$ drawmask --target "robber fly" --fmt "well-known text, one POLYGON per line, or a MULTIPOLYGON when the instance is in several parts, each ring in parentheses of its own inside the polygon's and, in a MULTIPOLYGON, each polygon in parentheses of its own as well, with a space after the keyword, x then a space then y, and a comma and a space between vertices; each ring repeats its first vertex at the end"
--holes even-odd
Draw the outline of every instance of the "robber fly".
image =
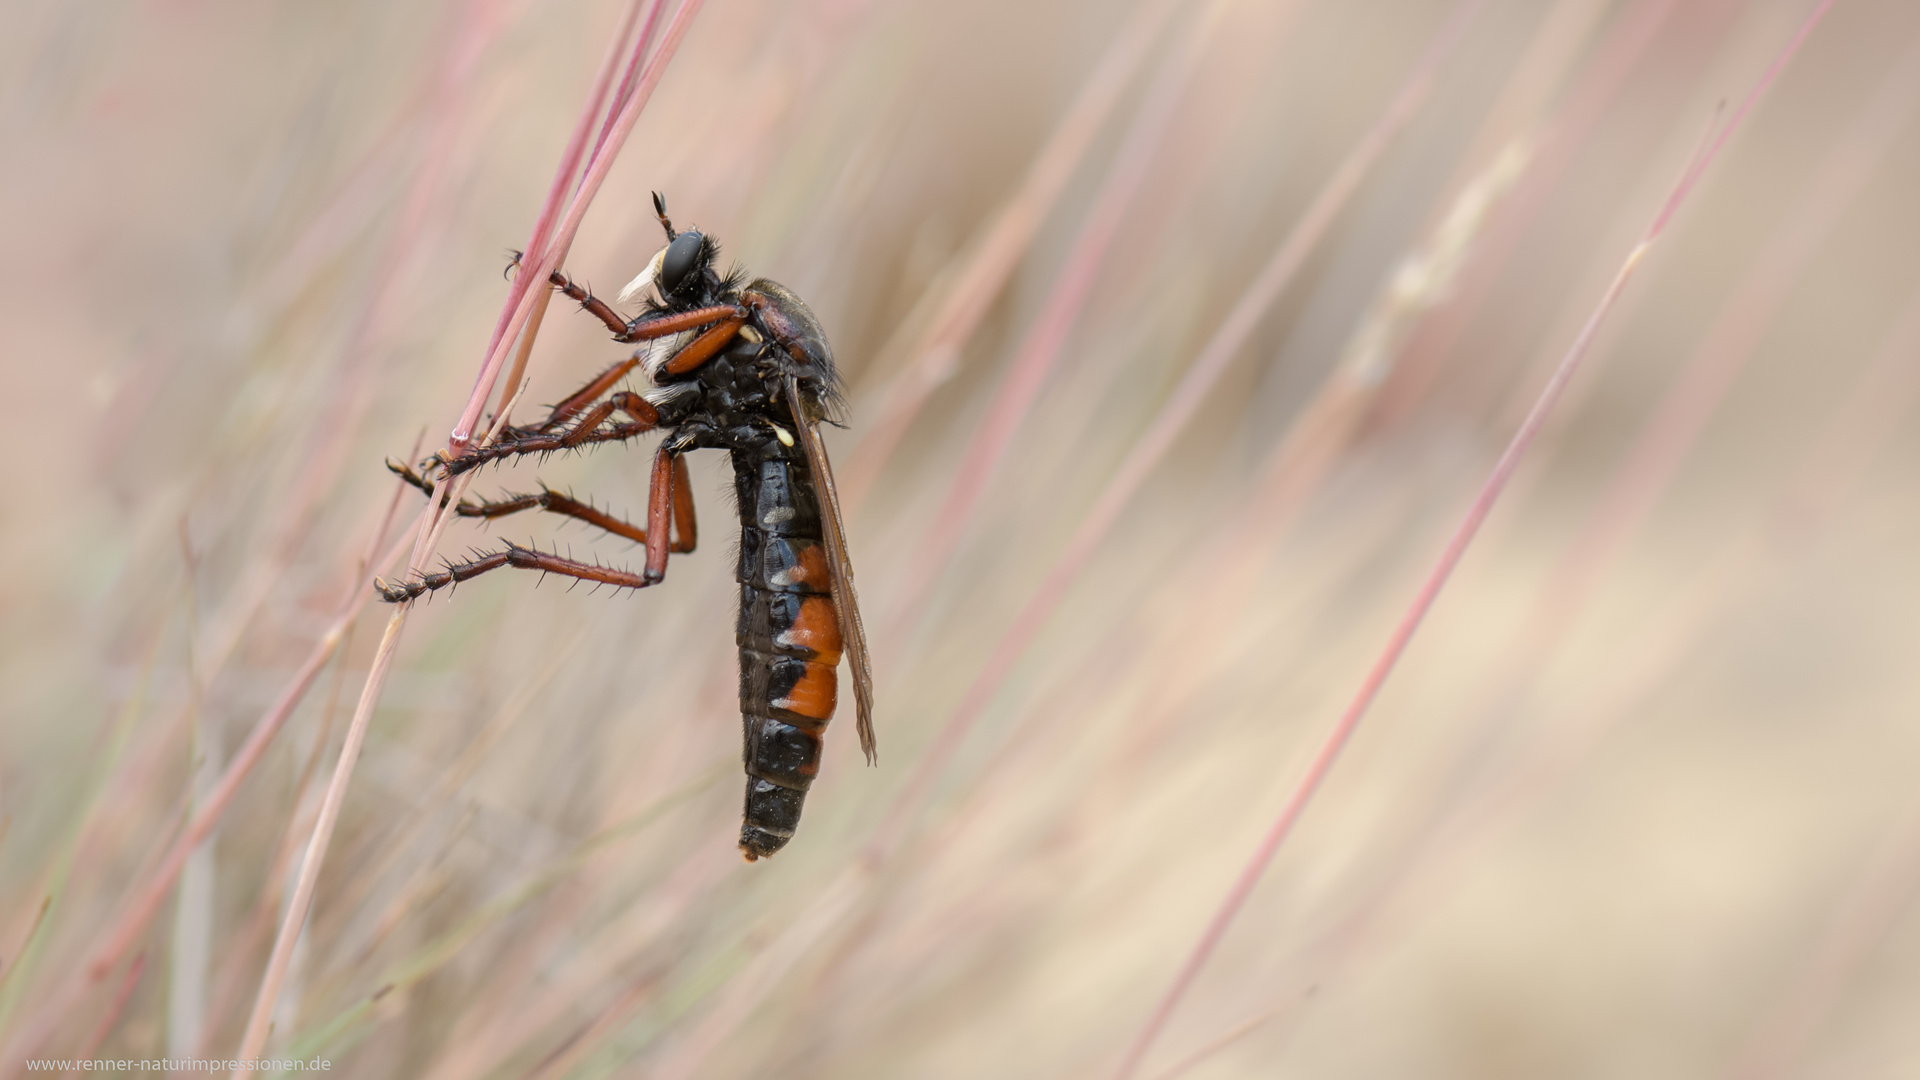
MULTIPOLYGON (((661 582, 669 554, 693 551, 697 532, 684 454, 696 448, 725 449, 733 462, 741 529, 737 639, 747 781, 740 847, 749 861, 778 852, 794 834, 806 791, 817 774, 824 731, 837 706, 836 664, 844 653, 850 662, 861 746, 870 764, 875 760, 870 659, 856 600, 842 516, 818 427, 840 408, 840 385, 826 336, 804 301, 776 282, 716 272, 717 245, 700 231, 675 231, 659 194, 653 200, 668 242, 620 297, 622 303, 656 290, 639 319, 629 320, 556 270, 550 283, 606 324, 617 342, 641 344, 633 353, 560 403, 538 426, 504 429, 497 441, 459 456, 430 459, 449 477, 506 458, 627 440, 655 429, 666 431, 652 462, 646 527, 642 529, 550 489, 456 506, 459 516, 491 519, 533 508, 574 518, 646 546, 641 575, 511 544, 403 583, 375 582, 384 599, 398 604, 504 566, 636 589, 661 582), (608 391, 638 367, 652 384, 644 392, 608 391)), ((430 495, 434 485, 410 468, 392 467, 430 495)))

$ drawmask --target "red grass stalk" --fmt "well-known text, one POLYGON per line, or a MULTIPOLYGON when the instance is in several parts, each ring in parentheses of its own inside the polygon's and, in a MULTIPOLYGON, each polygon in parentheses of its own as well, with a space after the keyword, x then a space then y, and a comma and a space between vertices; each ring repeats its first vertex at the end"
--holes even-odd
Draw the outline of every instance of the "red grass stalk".
MULTIPOLYGON (((85 966, 90 979, 99 980, 137 940, 164 901, 187 857, 211 832, 239 789, 332 655, 372 593, 370 585, 374 575, 399 556, 398 546, 408 540, 404 534, 380 562, 364 561, 334 619, 287 686, 259 720, 136 901, 131 904, 85 966)), ((391 505, 372 541, 376 546, 389 525, 393 509, 391 505)), ((395 503, 406 485, 397 483, 395 503)))
MULTIPOLYGON (((457 453, 471 443, 471 429, 490 394, 509 344, 516 342, 536 306, 543 307, 551 290, 528 288, 528 282, 544 283, 568 251, 584 215, 704 0, 682 0, 662 41, 590 164, 551 241, 529 246, 539 253, 531 275, 517 275, 506 306, 510 316, 497 328, 494 343, 470 401, 450 437, 450 447, 457 453)), ((275 1001, 300 934, 354 768, 411 605, 395 609, 375 655, 325 798, 251 1015, 236 1056, 235 1080, 253 1075, 250 1064, 264 1046, 275 1001)), ((556 188, 564 188, 584 147, 586 135, 605 98, 619 44, 637 9, 638 0, 603 66, 589 108, 584 111, 565 154, 556 188)), ((445 509, 430 518, 433 527, 421 531, 408 567, 416 573, 433 551, 472 475, 467 473, 455 485, 445 509)), ((558 197, 550 192, 549 205, 536 225, 534 239, 540 242, 558 197)), ((504 425, 515 403, 510 399, 500 408, 490 438, 504 425)), ((635 46, 635 63, 646 45, 643 39, 635 46)), ((531 345, 530 335, 522 344, 523 351, 531 345)))
POLYGON ((237 1080, 254 1075, 252 1063, 264 1045, 275 1002, 316 885, 319 867, 323 862, 344 798, 346 787, 362 747, 373 709, 394 655, 393 646, 404 624, 404 606, 393 610, 345 740, 335 772, 324 797, 309 845, 254 1007, 235 1057, 239 1060, 231 1075, 237 1080))
MULTIPOLYGON (((648 7, 622 73, 621 83, 610 106, 605 111, 605 120, 589 156, 590 163, 602 153, 617 117, 631 99, 635 81, 642 69, 642 62, 653 35, 663 0, 648 0, 648 7)), ((535 292, 534 304, 528 316, 505 383, 509 387, 519 387, 551 300, 552 289, 549 283, 541 282, 535 292)), ((638 8, 637 4, 630 7, 613 40, 615 48, 626 39, 638 8)), ((561 190, 577 164, 576 160, 570 163, 563 163, 563 172, 556 178, 553 193, 561 190)), ((530 242, 529 251, 539 250, 546 238, 541 227, 551 225, 550 221, 536 224, 535 235, 530 242)), ((592 108, 598 110, 605 91, 604 82, 597 82, 592 108)), ((510 288, 508 304, 515 304, 515 294, 510 288)), ((602 80, 607 72, 603 65, 602 80)), ((521 284, 516 276, 515 286, 521 284)))
POLYGON ((1466 757, 1486 745, 1587 609, 1600 581, 1648 518, 1735 379, 1753 355, 1763 333, 1846 206, 1871 177, 1877 162, 1920 104, 1919 43, 1895 67, 1873 99, 1856 115, 1791 211, 1781 216, 1789 225, 1773 236, 1721 309, 1708 332, 1610 480, 1579 541, 1550 574, 1495 675, 1476 693, 1474 710, 1486 717, 1450 771, 1456 787, 1470 771, 1466 757))
MULTIPOLYGON (((620 55, 644 0, 631 0, 608 44, 583 111, 563 151, 561 161, 533 227, 522 259, 537 259, 547 248, 554 220, 561 211, 580 164, 595 117, 601 113, 620 55)), ((457 454, 467 448, 471 428, 495 384, 489 372, 501 348, 524 318, 517 313, 534 280, 545 281, 545 275, 532 276, 524 272, 514 276, 466 410, 474 417, 456 426, 450 450, 457 454)))
POLYGON ((1626 461, 1615 473, 1576 549, 1567 556, 1556 592, 1542 601, 1529 640, 1557 640, 1572 613, 1583 608, 1601 573, 1646 520, 1737 378, 1754 354, 1763 335, 1815 253, 1874 172, 1876 166, 1920 106, 1920 43, 1916 43, 1896 64, 1869 105, 1848 128, 1785 223, 1764 248, 1662 402, 1639 433, 1626 461))
POLYGON ((895 637, 905 628, 899 625, 921 609, 921 598, 967 534, 967 525, 990 479, 995 475, 1084 307, 1130 204, 1156 160, 1182 94, 1225 10, 1215 2, 1188 32, 1182 47, 1170 54, 1149 88, 1057 278, 963 455, 953 486, 917 547, 918 553, 893 604, 892 631, 881 638, 895 637))
MULTIPOLYGON (((1709 331, 1615 473, 1579 541, 1548 577, 1496 675, 1475 697, 1488 729, 1505 717, 1584 613, 1599 581, 1639 529, 1738 374, 1753 355, 1764 330, 1843 210, 1871 177, 1876 163, 1920 103, 1920 45, 1915 46, 1885 81, 1880 91, 1854 119, 1794 207, 1781 218, 1791 224, 1773 236, 1721 309, 1709 331)), ((1464 742, 1468 747, 1481 746, 1492 736, 1490 730, 1464 742)), ((1456 776, 1467 772, 1464 759, 1453 771, 1456 776)))
POLYGON ((1544 144, 1510 205, 1498 216, 1457 297, 1418 333, 1382 396, 1377 423, 1390 424, 1410 413, 1426 392, 1462 334, 1488 296, 1495 278, 1574 159, 1574 154, 1598 122, 1675 6, 1675 0, 1645 0, 1621 17, 1618 30, 1610 35, 1584 78, 1543 137, 1544 144))
MULTIPOLYGON (((412 184, 401 218, 403 227, 383 258, 370 307, 354 331, 347 354, 349 376, 335 394, 333 412, 319 426, 331 436, 309 454, 300 475, 287 487, 293 496, 267 552, 251 561, 211 630, 195 674, 196 682, 208 683, 240 642, 246 625, 280 573, 304 527, 304 521, 341 460, 352 417, 366 402, 360 388, 374 337, 401 266, 416 245, 446 154, 430 148, 425 166, 412 184)), ((91 983, 104 977, 147 928, 191 854, 210 833, 238 789, 330 657, 368 595, 366 566, 389 524, 399 496, 397 492, 372 540, 338 616, 281 696, 257 724, 181 837, 176 840, 147 886, 124 912, 104 943, 50 1000, 60 1008, 47 1007, 28 1029, 28 1051, 51 1031, 51 1026, 91 983)), ((482 14, 453 42, 443 62, 437 84, 440 138, 449 138, 454 125, 444 117, 470 77, 495 22, 482 14)), ((11 1065, 0 1061, 0 1076, 10 1075, 11 1065)))
MULTIPOLYGON (((653 39, 665 0, 648 0, 645 14, 640 19, 640 30, 604 120, 589 157, 589 161, 599 156, 606 145, 617 117, 632 98, 636 81, 642 69, 645 51, 653 39)), ((616 44, 626 39, 635 9, 630 7, 626 18, 613 39, 616 44)))
MULTIPOLYGON (((447 143, 456 128, 450 117, 497 22, 485 10, 450 44, 435 82, 436 138, 410 188, 400 218, 401 226, 380 261, 371 302, 350 336, 342 385, 335 390, 329 410, 315 426, 326 437, 306 454, 302 470, 286 488, 290 495, 272 539, 242 570, 228 600, 201 636, 193 677, 200 686, 210 685, 243 638, 245 629, 292 557, 298 541, 305 535, 307 519, 344 459, 347 438, 368 401, 363 387, 375 338, 384 321, 401 268, 421 241, 422 228, 448 158, 447 143)), ((205 839, 239 783, 256 763, 339 642, 341 624, 336 622, 275 706, 255 729, 221 781, 225 796, 210 816, 196 815, 195 824, 205 826, 190 839, 195 846, 205 839)), ((143 896, 109 939, 108 958, 87 964, 88 978, 98 981, 133 942, 157 909, 190 851, 176 847, 163 863, 161 894, 143 896)), ((349 596, 344 620, 349 624, 366 598, 349 596)), ((375 548, 390 521, 384 520, 370 543, 375 548)), ((0 1078, 8 1074, 9 1066, 0 1061, 0 1078)))
POLYGON ((536 228, 527 253, 526 272, 516 275, 502 319, 468 402, 450 435, 449 450, 456 454, 464 451, 499 375, 507 349, 526 324, 536 299, 546 292, 529 288, 532 283, 545 282, 565 258, 586 212, 700 8, 705 0, 681 0, 660 45, 644 66, 638 85, 619 113, 598 154, 592 160, 550 242, 542 229, 551 218, 549 210, 564 188, 604 96, 611 70, 609 57, 590 108, 584 112, 549 201, 536 228))
MULTIPOLYGON (((458 126, 452 120, 486 43, 498 26, 491 9, 484 5, 451 41, 439 64, 432 93, 419 95, 434 104, 433 138, 406 196, 394 238, 387 244, 368 295, 372 298, 348 339, 342 377, 314 427, 323 437, 304 454, 300 472, 284 489, 289 495, 269 540, 245 565, 218 614, 198 637, 193 677, 202 687, 210 685, 245 635, 245 630, 292 558, 298 542, 305 537, 308 518, 345 458, 347 439, 368 402, 364 383, 377 334, 384 323, 400 272, 418 246, 448 159, 448 144, 458 126)), ((305 244, 340 226, 332 219, 356 198, 357 178, 309 227, 298 244, 305 244)), ((288 705, 298 704, 304 686, 288 705)), ((390 135, 402 127, 398 120, 390 135)), ((122 951, 132 943, 119 942, 122 951)), ((0 1076, 8 1067, 0 1062, 0 1076)))
MULTIPOLYGON (((146 956, 144 952, 135 957, 109 1008, 96 1025, 76 1057, 77 1061, 90 1063, 123 1013, 130 998, 137 987, 144 970, 146 956)), ((77 1065, 65 1075, 72 1077, 79 1076, 83 1066, 77 1065)))
POLYGON ((1835 1, 1823 0, 1729 119, 1685 171, 1641 239, 1627 255, 1615 277, 1507 447, 1354 696, 1231 888, 1173 981, 1148 1018, 1114 1074, 1120 1080, 1133 1076, 1186 992, 1211 955, 1280 846, 1319 787, 1453 571, 1582 360, 1629 279, 1730 136, 1835 1))
POLYGON ((213 830, 243 784, 336 649, 371 594, 372 577, 398 558, 408 536, 403 534, 377 563, 369 558, 391 523, 392 512, 405 485, 396 484, 396 495, 370 541, 369 552, 333 620, 274 703, 261 716, 216 783, 130 903, 126 905, 93 952, 44 998, 37 1014, 29 1020, 0 1063, 0 1078, 15 1075, 27 1056, 39 1048, 90 987, 105 978, 146 931, 168 898, 189 856, 213 830))
POLYGON ((1029 168, 1020 185, 1000 209, 924 330, 903 352, 910 358, 905 367, 885 388, 839 473, 839 489, 850 512, 858 507, 932 393, 956 371, 961 350, 974 333, 1109 116, 1134 73, 1149 55, 1166 23, 1178 6, 1175 0, 1142 0, 1120 30, 1029 168))
POLYGON ((1141 485, 1169 449, 1274 302, 1288 286, 1391 141, 1429 95, 1438 69, 1485 0, 1463 0, 1451 13, 1382 115, 1349 153, 1267 263, 1242 294, 1111 479, 1092 508, 938 733, 868 851, 869 859, 881 859, 899 842, 944 768, 1066 594, 1141 485))
MULTIPOLYGON (((1714 560, 1712 569, 1669 614, 1647 621, 1657 632, 1640 642, 1638 656, 1614 665, 1605 691, 1560 726, 1550 745, 1539 747, 1508 769, 1505 779, 1479 785, 1470 804, 1454 809, 1428 831, 1444 835, 1444 843, 1432 842, 1389 859, 1394 871, 1342 915, 1341 924, 1315 949, 1333 955, 1294 980, 1301 986, 1334 978, 1393 895, 1417 891, 1430 902, 1440 888, 1435 881, 1445 867, 1458 866, 1468 848, 1486 839, 1499 825, 1522 819, 1529 800, 1554 789, 1568 767, 1583 759, 1617 718, 1639 714, 1637 704, 1662 683, 1712 629, 1712 619, 1769 569, 1768 548, 1806 539, 1822 526, 1875 452, 1889 440, 1920 393, 1920 294, 1916 294, 1883 345, 1826 425, 1826 431, 1770 514, 1771 528, 1714 560)), ((1157 1078, 1169 1080, 1238 1038, 1289 1010, 1291 1002, 1283 1002, 1237 1025, 1157 1078)), ((1809 1009, 1820 1007, 1820 997, 1795 998, 1809 1009)))
POLYGON ((1464 0, 1449 17, 1384 112, 1339 166, 1213 335, 1102 494, 1098 502, 938 733, 859 861, 827 886, 811 906, 732 979, 732 986, 656 1075, 676 1077, 693 1075, 704 1058, 806 952, 856 908, 860 889, 899 846, 944 768, 1138 488, 1187 423, 1271 305, 1293 279, 1390 142, 1430 93, 1435 74, 1485 0, 1464 0))
MULTIPOLYGON (((253 1075, 250 1064, 263 1048, 275 1002, 299 936, 337 819, 373 711, 385 682, 409 606, 395 607, 374 657, 302 862, 301 871, 278 934, 236 1060, 234 1080, 253 1075)), ((409 568, 418 568, 454 515, 452 511, 464 494, 471 474, 465 475, 452 491, 445 510, 436 516, 436 501, 429 499, 421 514, 422 529, 417 530, 409 568), (433 523, 433 532, 426 533, 424 523, 433 523)), ((489 437, 495 436, 504 425, 516 397, 503 408, 489 437)), ((372 589, 363 586, 357 603, 364 603, 372 589)))

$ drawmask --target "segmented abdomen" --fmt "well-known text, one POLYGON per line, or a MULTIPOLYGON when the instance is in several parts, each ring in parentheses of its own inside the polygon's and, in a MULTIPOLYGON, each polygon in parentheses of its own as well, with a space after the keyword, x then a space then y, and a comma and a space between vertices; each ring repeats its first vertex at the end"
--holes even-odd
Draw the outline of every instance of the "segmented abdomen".
POLYGON ((735 464, 742 530, 738 579, 742 590, 736 636, 740 654, 740 702, 744 727, 743 763, 748 777, 740 845, 749 859, 772 854, 792 838, 804 797, 819 767, 822 734, 833 714, 837 695, 836 667, 842 647, 812 480, 803 462, 779 458, 752 458, 736 451, 735 464))

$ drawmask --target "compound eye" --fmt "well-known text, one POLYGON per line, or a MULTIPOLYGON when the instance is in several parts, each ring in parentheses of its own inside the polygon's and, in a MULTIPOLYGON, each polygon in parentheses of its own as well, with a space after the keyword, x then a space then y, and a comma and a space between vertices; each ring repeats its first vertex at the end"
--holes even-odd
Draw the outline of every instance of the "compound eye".
POLYGON ((665 251, 660 270, 660 283, 664 292, 669 293, 675 292, 697 268, 704 241, 703 235, 695 231, 681 232, 670 244, 665 251))

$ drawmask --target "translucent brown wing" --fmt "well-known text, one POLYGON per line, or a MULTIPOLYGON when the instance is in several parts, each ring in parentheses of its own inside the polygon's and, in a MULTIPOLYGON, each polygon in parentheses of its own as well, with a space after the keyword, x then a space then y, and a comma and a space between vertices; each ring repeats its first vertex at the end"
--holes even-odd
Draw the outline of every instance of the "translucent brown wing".
POLYGON ((845 652, 851 668, 857 711, 857 728, 862 750, 870 765, 877 762, 877 744, 872 722, 872 673, 870 655, 859 610, 852 568, 846 545, 844 523, 830 465, 819 434, 817 421, 804 410, 796 379, 790 375, 784 380, 787 399, 812 473, 821 510, 821 522, 830 565, 830 585, 845 652))

